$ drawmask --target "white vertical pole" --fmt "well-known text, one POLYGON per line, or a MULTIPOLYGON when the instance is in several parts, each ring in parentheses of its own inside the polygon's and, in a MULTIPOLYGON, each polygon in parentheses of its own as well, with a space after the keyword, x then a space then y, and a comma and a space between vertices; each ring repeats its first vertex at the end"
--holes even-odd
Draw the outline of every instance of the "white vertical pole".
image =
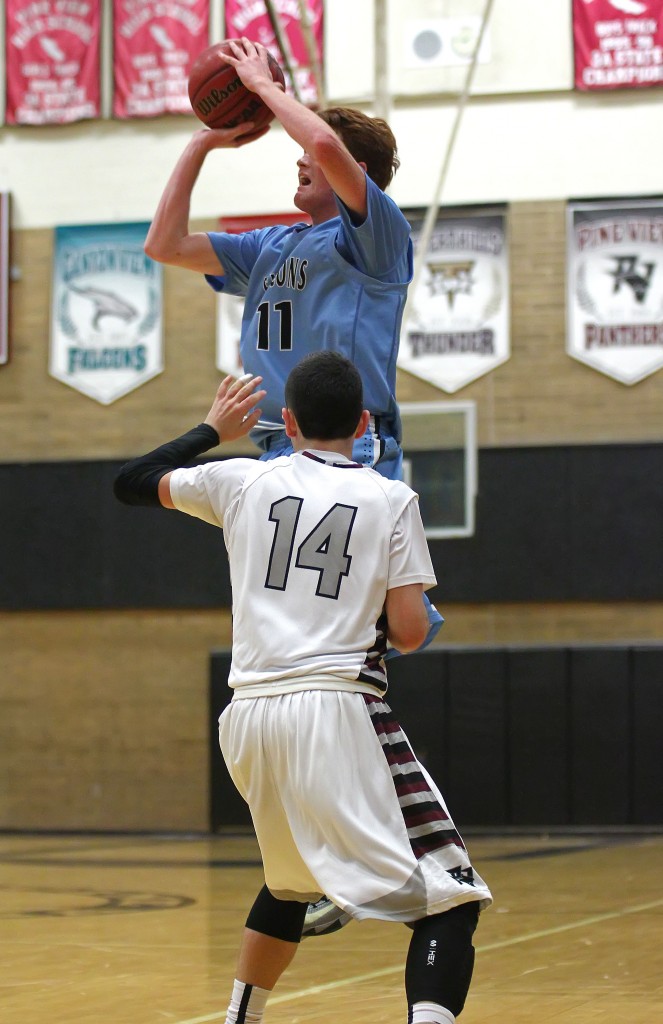
POLYGON ((449 168, 463 114, 471 92, 472 84, 485 31, 493 6, 493 0, 486 0, 483 16, 473 53, 467 72, 465 83, 457 104, 456 114, 440 171, 434 195, 425 217, 418 245, 418 250, 414 265, 414 271, 403 319, 404 328, 413 307, 414 297, 439 210, 441 197, 449 168))
POLYGON ((279 15, 272 0, 265 0, 265 6, 278 44, 286 66, 286 70, 290 78, 293 91, 296 99, 301 102, 301 96, 298 85, 293 57, 288 38, 279 15))
POLYGON ((306 49, 311 70, 315 82, 319 108, 325 106, 325 94, 323 74, 312 29, 311 11, 308 6, 307 0, 298 0, 301 30, 306 49))
POLYGON ((388 40, 387 17, 388 0, 374 0, 374 36, 375 58, 374 87, 374 109, 375 115, 388 121, 391 109, 388 71, 388 40))

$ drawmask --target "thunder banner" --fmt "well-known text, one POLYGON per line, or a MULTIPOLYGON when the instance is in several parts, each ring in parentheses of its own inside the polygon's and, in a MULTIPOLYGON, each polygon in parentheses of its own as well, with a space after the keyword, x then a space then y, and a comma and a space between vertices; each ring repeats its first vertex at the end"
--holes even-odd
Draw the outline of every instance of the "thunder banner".
POLYGON ((660 85, 663 81, 663 0, 573 0, 573 28, 575 51, 575 85, 578 90, 596 90, 660 85))
MULTIPOLYGON (((505 215, 501 212, 487 212, 458 216, 440 215, 434 228, 414 293, 410 297, 404 322, 397 366, 447 392, 453 393, 506 361, 510 356, 509 278, 505 215)), ((418 251, 425 211, 404 211, 411 225, 416 259, 421 259, 418 251)))
POLYGON ((624 384, 635 384, 663 366, 663 201, 626 201, 622 203, 569 204, 568 210, 567 245, 567 352, 573 357, 624 384))
POLYGON ((52 376, 102 404, 109 404, 138 387, 162 371, 162 267, 146 256, 143 249, 148 223, 59 227, 55 231, 52 303, 50 371, 52 376))
POLYGON ((209 45, 209 0, 174 0, 165 4, 159 0, 114 0, 114 90, 113 115, 118 118, 152 117, 164 114, 192 114, 187 85, 189 71, 195 57, 209 45))
MULTIPOLYGON (((309 18, 310 33, 306 31, 306 26, 302 26, 299 0, 273 0, 272 6, 277 15, 285 37, 285 43, 290 52, 293 70, 301 100, 305 104, 315 106, 319 99, 314 64, 320 67, 322 63, 323 43, 323 0, 305 0, 309 18), (316 57, 312 63, 307 42, 308 35, 316 57)), ((267 5, 262 1, 248 3, 244 0, 225 0, 225 21, 227 38, 247 37, 253 41, 261 43, 269 50, 285 70, 285 65, 276 36, 279 28, 272 21, 267 5)))
POLYGON ((11 124, 32 125, 63 124, 99 116, 99 65, 100 1, 65 3, 59 0, 6 0, 6 123, 11 124))

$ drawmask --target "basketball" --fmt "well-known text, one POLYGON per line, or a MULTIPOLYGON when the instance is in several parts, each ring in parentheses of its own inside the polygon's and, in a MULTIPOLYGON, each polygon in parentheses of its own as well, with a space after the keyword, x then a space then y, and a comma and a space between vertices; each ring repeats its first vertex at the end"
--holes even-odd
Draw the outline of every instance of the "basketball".
MULTIPOLYGON (((233 55, 227 40, 212 45, 199 54, 192 66, 188 81, 189 98, 194 112, 199 119, 210 128, 232 128, 244 122, 253 122, 255 131, 273 121, 274 115, 256 94, 245 87, 234 68, 221 60, 220 55, 226 53, 233 55)), ((273 80, 285 85, 284 76, 278 62, 269 54, 269 65, 273 80)))

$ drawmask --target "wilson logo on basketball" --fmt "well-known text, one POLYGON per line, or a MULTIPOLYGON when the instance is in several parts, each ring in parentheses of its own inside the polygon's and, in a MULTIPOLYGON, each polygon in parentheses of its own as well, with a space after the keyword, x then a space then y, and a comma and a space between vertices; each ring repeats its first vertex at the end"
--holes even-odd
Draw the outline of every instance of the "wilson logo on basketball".
POLYGON ((239 89, 243 87, 239 78, 235 78, 230 82, 226 88, 222 89, 213 88, 196 102, 196 108, 197 112, 205 117, 209 115, 216 107, 239 89))

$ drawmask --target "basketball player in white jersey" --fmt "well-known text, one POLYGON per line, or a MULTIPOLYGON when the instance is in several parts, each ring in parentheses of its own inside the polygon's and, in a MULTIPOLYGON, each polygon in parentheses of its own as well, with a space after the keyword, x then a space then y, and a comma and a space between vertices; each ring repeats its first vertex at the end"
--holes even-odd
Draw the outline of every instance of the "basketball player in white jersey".
MULTIPOLYGON (((194 232, 189 225, 191 195, 208 154, 218 148, 237 148, 246 144, 246 125, 231 129, 197 131, 188 143, 166 185, 147 236, 146 251, 153 259, 201 273, 216 291, 245 297, 239 352, 245 370, 263 378, 268 392, 251 434, 266 460, 293 452, 281 418, 285 383, 291 369, 308 353, 323 349, 341 352, 357 366, 362 379, 365 402, 371 414, 369 426, 355 442, 352 458, 391 479, 402 479, 401 419, 395 396, 397 357, 402 317, 413 266, 413 249, 408 221, 386 191, 399 164, 396 141, 387 123, 353 108, 332 107, 317 114, 286 93, 273 81, 265 47, 245 39, 232 43, 233 55, 226 56, 247 88, 259 95, 291 138, 304 150, 299 158, 295 206, 310 217, 311 223, 272 227, 239 234, 194 232)), ((325 898, 310 907, 304 932, 309 935, 324 934, 348 923, 349 917, 325 898)), ((442 615, 424 598, 430 625, 422 646, 431 643, 442 625, 442 615)))
POLYGON ((324 893, 351 918, 404 922, 413 929, 405 970, 409 1024, 452 1024, 463 1008, 475 960, 472 939, 480 910, 491 903, 490 891, 474 870, 438 788, 417 759, 384 698, 388 683, 383 656, 388 640, 405 652, 419 647, 429 625, 421 594, 436 583, 414 492, 400 481, 391 481, 352 460, 353 443, 367 426, 360 375, 352 364, 338 353, 323 352, 307 356, 288 376, 283 419, 295 453, 264 462, 239 458, 183 468, 198 454, 247 432, 259 418, 260 377, 248 382, 224 379, 205 422, 181 437, 122 467, 114 488, 120 501, 178 509, 223 529, 230 563, 233 594, 233 650, 229 682, 234 696, 219 720, 220 745, 231 776, 250 808, 263 859, 266 882, 247 917, 226 1024, 261 1024, 268 996, 297 951, 308 903, 324 893))

